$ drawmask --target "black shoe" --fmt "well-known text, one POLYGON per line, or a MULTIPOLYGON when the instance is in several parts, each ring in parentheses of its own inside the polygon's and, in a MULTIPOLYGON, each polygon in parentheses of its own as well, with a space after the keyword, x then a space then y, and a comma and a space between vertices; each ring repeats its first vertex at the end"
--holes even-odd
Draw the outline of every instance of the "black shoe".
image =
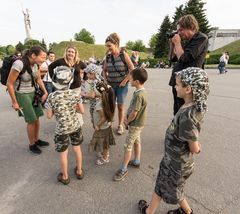
POLYGON ((32 144, 34 145, 29 145, 29 150, 35 154, 41 154, 42 152, 37 146, 36 144, 32 144))
POLYGON ((49 146, 49 143, 45 141, 43 141, 39 139, 36 143, 35 141, 35 145, 42 147, 46 147, 49 146))

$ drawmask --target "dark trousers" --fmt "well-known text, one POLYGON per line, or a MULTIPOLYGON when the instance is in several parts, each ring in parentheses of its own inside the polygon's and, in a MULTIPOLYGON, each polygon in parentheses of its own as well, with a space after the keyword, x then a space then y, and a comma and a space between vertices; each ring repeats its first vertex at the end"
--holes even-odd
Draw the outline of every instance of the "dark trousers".
POLYGON ((184 99, 177 97, 177 93, 175 87, 176 86, 172 86, 172 90, 174 102, 173 108, 174 112, 174 115, 177 113, 180 108, 184 103, 184 99))

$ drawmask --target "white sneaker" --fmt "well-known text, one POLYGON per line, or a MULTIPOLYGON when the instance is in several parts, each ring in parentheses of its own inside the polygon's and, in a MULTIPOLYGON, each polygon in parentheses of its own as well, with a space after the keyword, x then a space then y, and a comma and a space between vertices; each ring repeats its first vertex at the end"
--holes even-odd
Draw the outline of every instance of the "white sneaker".
POLYGON ((124 132, 123 126, 121 125, 119 125, 118 128, 117 133, 120 135, 122 135, 124 132))

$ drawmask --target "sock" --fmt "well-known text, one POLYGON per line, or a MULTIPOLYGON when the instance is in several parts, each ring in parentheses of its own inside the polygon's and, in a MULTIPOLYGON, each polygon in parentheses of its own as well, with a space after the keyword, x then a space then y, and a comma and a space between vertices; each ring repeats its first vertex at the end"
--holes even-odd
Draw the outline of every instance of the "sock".
POLYGON ((140 160, 136 159, 133 160, 134 165, 139 165, 140 164, 140 160))
POLYGON ((127 170, 127 166, 122 165, 120 169, 124 172, 128 171, 127 170))

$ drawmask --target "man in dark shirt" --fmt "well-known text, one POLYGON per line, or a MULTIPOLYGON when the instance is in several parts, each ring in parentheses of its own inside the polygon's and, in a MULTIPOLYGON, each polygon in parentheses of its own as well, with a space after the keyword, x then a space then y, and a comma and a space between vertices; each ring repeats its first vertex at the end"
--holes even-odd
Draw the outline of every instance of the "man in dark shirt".
POLYGON ((174 108, 174 116, 179 109, 184 103, 183 99, 177 97, 175 86, 176 85, 175 80, 175 72, 179 71, 188 67, 197 67, 202 68, 204 61, 208 48, 208 37, 204 34, 198 31, 199 29, 198 23, 193 15, 186 15, 181 17, 177 23, 177 34, 171 39, 172 45, 173 43, 174 51, 173 49, 175 55, 172 61, 177 61, 172 71, 172 74, 170 79, 169 84, 172 88, 174 103, 173 110, 174 108), (181 43, 181 39, 186 40, 184 47, 181 43))

